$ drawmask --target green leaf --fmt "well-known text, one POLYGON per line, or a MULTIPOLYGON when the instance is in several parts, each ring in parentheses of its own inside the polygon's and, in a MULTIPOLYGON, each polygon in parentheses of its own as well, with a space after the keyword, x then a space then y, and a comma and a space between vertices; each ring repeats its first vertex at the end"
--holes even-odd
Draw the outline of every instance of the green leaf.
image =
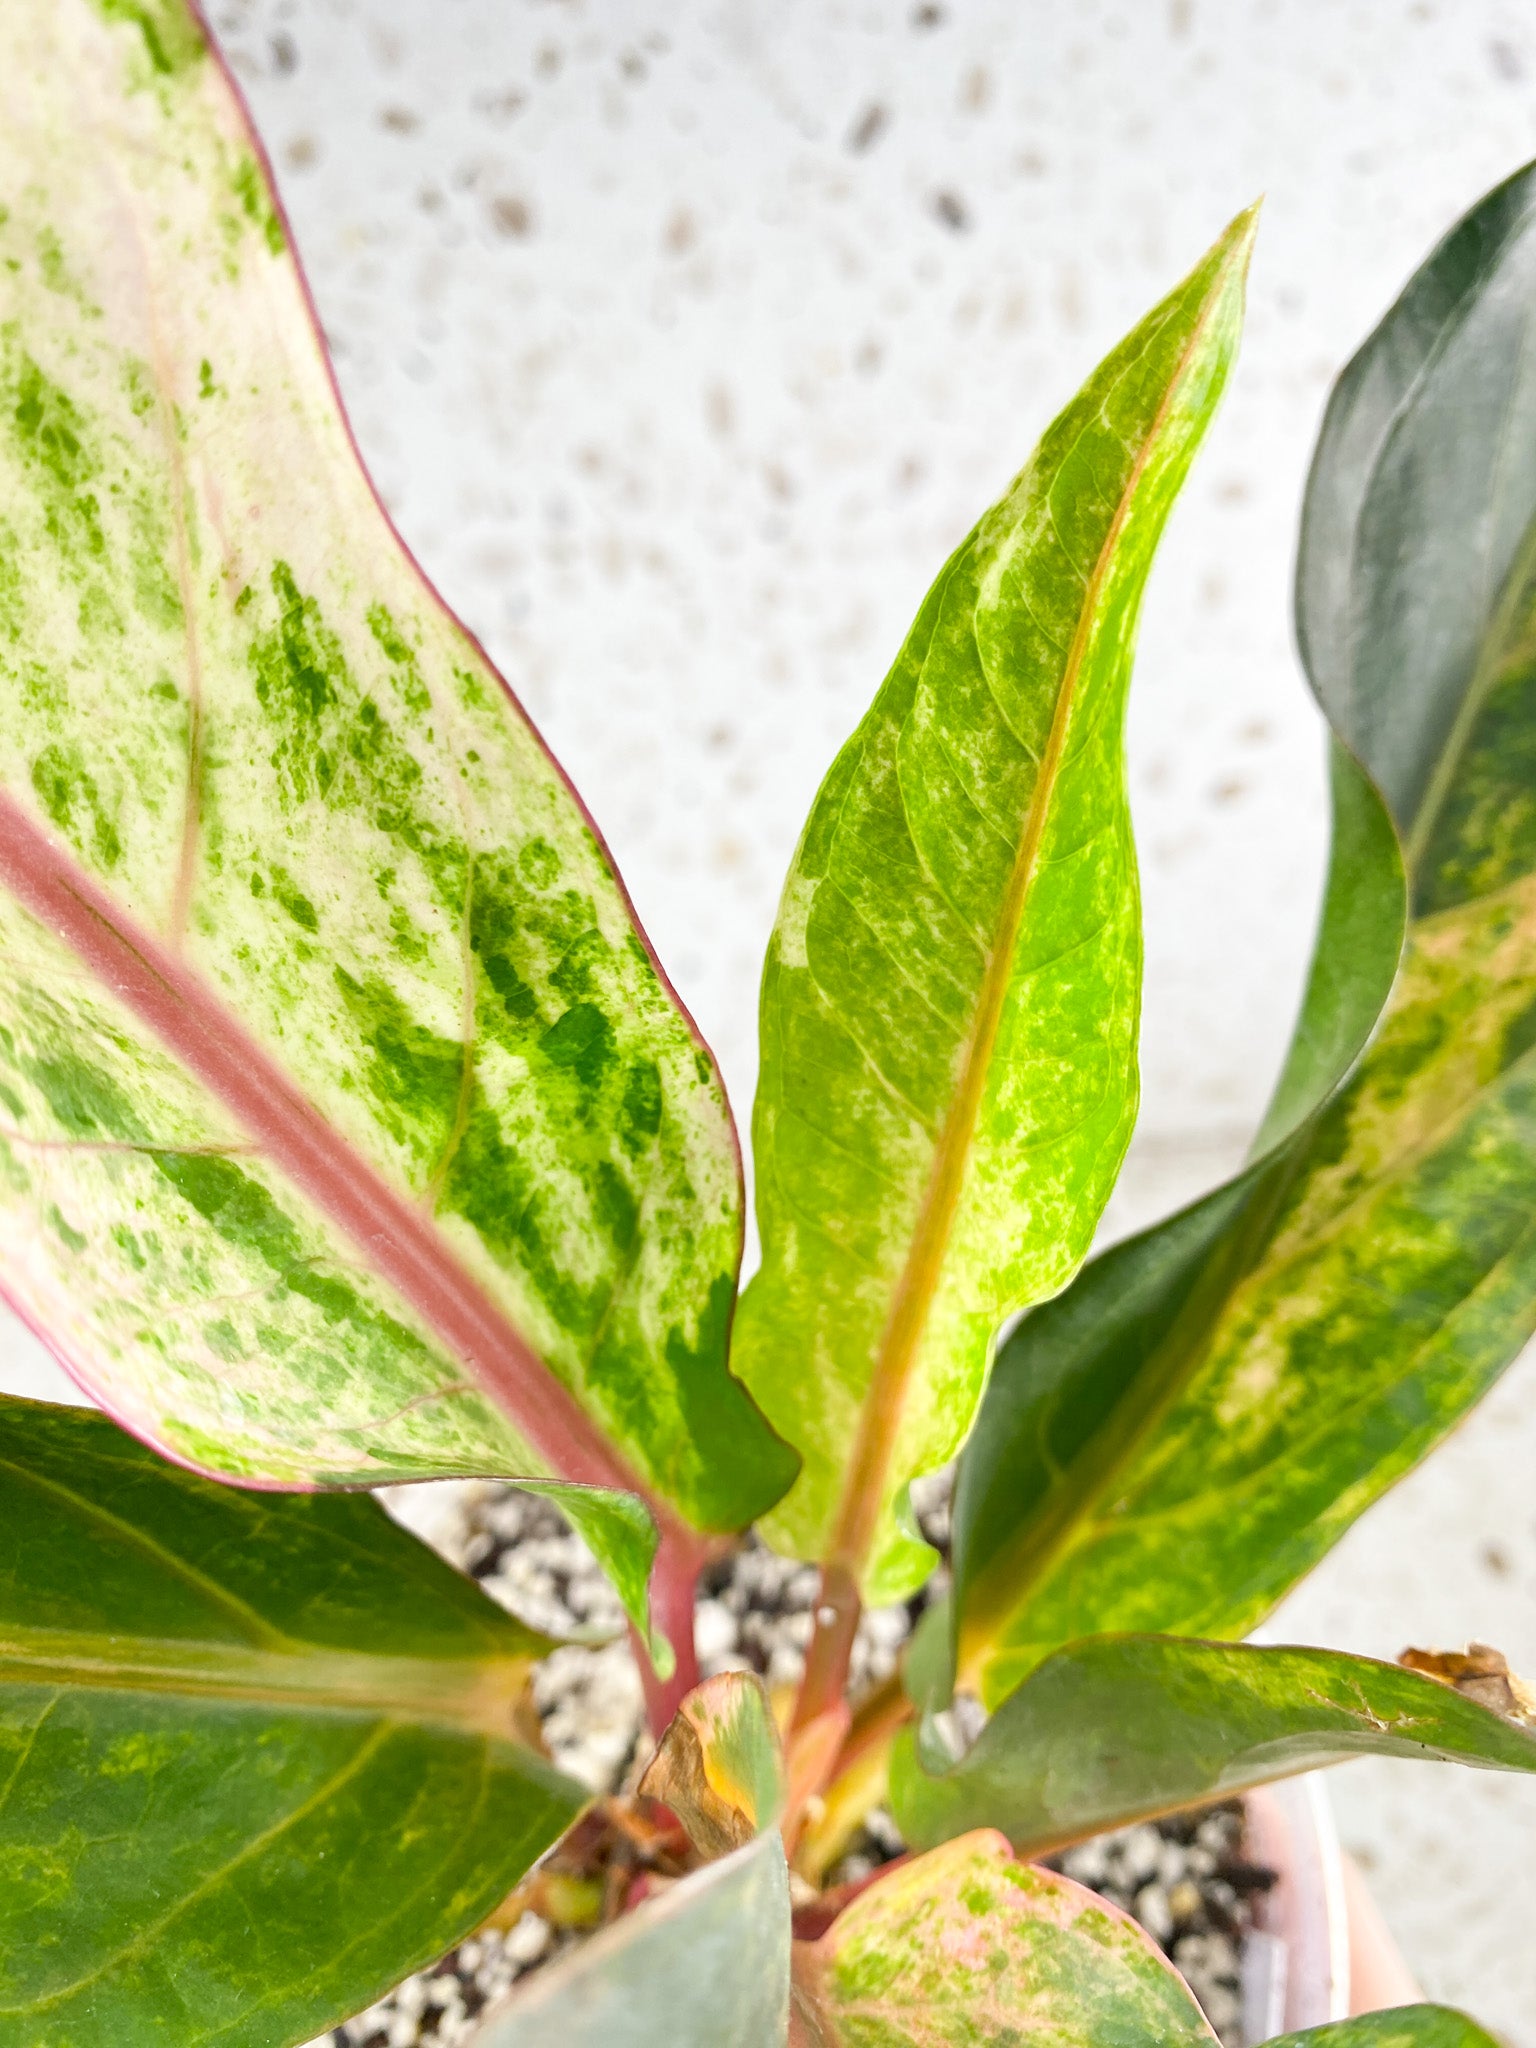
MULTIPOLYGON (((1370 770, 1415 854, 1445 809, 1445 782, 1465 773, 1466 723, 1480 714, 1492 681, 1489 641, 1518 563, 1529 552, 1536 460, 1536 342, 1528 328, 1536 266, 1536 167, 1527 167, 1491 191, 1442 240, 1341 376, 1330 398, 1306 491, 1297 575, 1297 629, 1309 678, 1337 731, 1370 770)), ((1504 794, 1525 799, 1509 823, 1528 834, 1536 820, 1536 799, 1512 762, 1505 762, 1504 794)))
POLYGON ((1440 2005, 1421 2004, 1381 2010, 1299 2032, 1274 2037, 1267 2048, 1500 2048, 1498 2041, 1463 2013, 1440 2005))
POLYGON ((1135 1112, 1141 933, 1121 741, 1139 603, 1162 525, 1219 398, 1236 345, 1254 217, 1243 214, 1186 281, 1111 354, 1045 435, 1026 469, 945 566, 883 688, 820 790, 791 868, 765 969, 754 1154, 764 1264, 742 1299, 732 1365, 806 1463, 799 1482, 764 1525, 775 1545, 861 1573, 869 1600, 896 1599, 926 1576, 933 1554, 900 1526, 908 1482, 953 1454, 974 1415, 999 1321, 1060 1287, 1083 1257, 1124 1151, 1135 1112))
POLYGON ((1147 1636, 1106 1636, 1071 1645, 1047 1658, 1001 1705, 965 1756, 946 1771, 909 1730, 900 1737, 892 1761, 892 1807, 905 1839, 922 1848, 983 1824, 999 1828, 1022 1854, 1039 1855, 1112 1826, 1234 1794, 1270 1780, 1367 1754, 1461 1762, 1514 1771, 1536 1771, 1536 1729, 1514 1722, 1435 1679, 1367 1658, 1307 1648, 1242 1646, 1147 1636))
POLYGON ((776 1826, 784 1802, 784 1764, 776 1725, 762 1682, 750 1674, 729 1671, 707 1681, 687 1695, 642 1779, 638 1790, 669 1805, 703 1855, 716 1859, 624 1918, 508 2000, 475 2037, 474 2048, 630 2048, 782 2048, 789 2020, 790 1918, 787 1866, 776 1826))
POLYGON ((1001 1836, 982 1830, 899 1866, 860 1894, 815 1945, 796 1952, 796 1988, 808 2040, 818 2048, 971 2048, 982 2042, 1046 2041, 1063 2048, 1208 2048, 1215 2038, 1184 1981, 1134 1922, 1070 1879, 1014 1860, 1001 1836))
MULTIPOLYGON (((102 1404, 175 1457, 222 1477, 325 1488, 452 1473, 555 1476, 606 1491, 646 1493, 663 1528, 736 1529, 783 1490, 796 1466, 725 1369, 742 1211, 735 1139, 717 1070, 657 968, 592 823, 503 683, 422 577, 388 524, 350 442, 317 332, 242 111, 186 6, 0 0, 0 61, 15 99, 0 141, 0 847, 0 1271, 7 1293, 102 1404)), ((620 1513, 606 1525, 633 1581, 646 1563, 620 1513)))
POLYGON ((9 1400, 0 1404, 0 2048, 164 2048, 285 2048, 354 2012, 470 1931, 575 1816, 588 1795, 512 1736, 531 1660, 548 1647, 364 1499, 241 1493, 170 1468, 99 1415, 9 1400))
POLYGON ((1253 1167, 1223 1190, 1094 1263, 1064 1296, 1026 1320, 1003 1351, 963 1467, 955 1510, 961 1669, 995 1702, 1057 1644, 1122 1628, 1221 1636, 1245 1634, 1365 1509, 1467 1413, 1536 1329, 1536 1066, 1536 538, 1536 343, 1526 318, 1536 287, 1536 185, 1528 171, 1491 194, 1441 245, 1345 373, 1330 405, 1309 485, 1298 581, 1300 637, 1320 700, 1381 790, 1405 854, 1412 913, 1402 965, 1372 1046, 1343 1090, 1330 1094, 1370 1026, 1399 943, 1395 859, 1343 747, 1335 747, 1336 840, 1330 894, 1303 1022, 1253 1167))
POLYGON ((473 2039, 472 2048, 672 2048, 780 2048, 787 2034, 790 1974, 790 1911, 787 1866, 778 1833, 771 1830, 730 1855, 691 1874, 537 1977, 490 2017, 473 2039))

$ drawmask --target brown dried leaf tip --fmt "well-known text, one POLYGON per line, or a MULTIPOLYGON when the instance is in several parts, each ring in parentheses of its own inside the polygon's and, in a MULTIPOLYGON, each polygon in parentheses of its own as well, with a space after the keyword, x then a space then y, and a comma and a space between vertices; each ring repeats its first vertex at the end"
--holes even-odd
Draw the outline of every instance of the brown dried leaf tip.
POLYGON ((639 1793, 660 1801, 675 1814, 704 1858, 711 1861, 741 1847, 778 1820, 784 1801, 784 1763, 777 1730, 762 1683, 748 1673, 726 1672, 706 1681, 686 1697, 640 1782, 639 1793))
POLYGON ((1510 1671, 1505 1655, 1495 1648, 1475 1641, 1459 1652, 1442 1652, 1408 1648, 1396 1660, 1404 1667, 1436 1680, 1519 1726, 1536 1728, 1536 1690, 1510 1671))

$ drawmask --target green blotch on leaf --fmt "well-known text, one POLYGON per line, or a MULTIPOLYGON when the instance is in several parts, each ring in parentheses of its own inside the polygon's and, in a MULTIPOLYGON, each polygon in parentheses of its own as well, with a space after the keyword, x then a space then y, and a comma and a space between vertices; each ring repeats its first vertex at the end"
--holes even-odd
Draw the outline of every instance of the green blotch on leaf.
POLYGON ((313 905, 282 868, 273 867, 271 887, 273 898, 289 916, 305 930, 314 933, 318 931, 319 921, 313 905))
POLYGON ((277 714, 293 713, 312 725, 337 698, 337 685, 348 674, 339 641, 323 624, 317 601, 301 592, 287 562, 277 561, 271 572, 271 588, 280 606, 280 621, 275 633, 265 636, 254 651, 257 699, 277 714))
POLYGON ((413 719, 400 734, 382 714, 376 699, 361 690, 339 636, 327 622, 315 597, 301 590, 287 562, 277 561, 270 572, 270 589, 278 607, 274 624, 256 634, 248 655, 257 700, 270 720, 273 739, 271 759, 284 795, 297 804, 320 798, 334 809, 366 808, 373 827, 409 849, 425 870, 440 903, 456 920, 462 916, 469 872, 468 853, 460 831, 449 829, 423 801, 428 781, 421 764, 422 732, 413 719))
POLYGON ((245 216, 261 230, 271 254, 281 255, 286 245, 281 222, 273 206, 255 156, 247 155, 241 160, 232 180, 232 188, 245 216))
POLYGON ((305 1251, 297 1226, 281 1210, 267 1190, 231 1161, 208 1155, 169 1152, 155 1155, 156 1168, 187 1202, 229 1242, 256 1254, 267 1266, 287 1280, 298 1276, 305 1251))
POLYGON ((40 266, 44 281, 48 288, 58 293, 69 292, 70 283, 64 261, 62 248, 56 234, 48 227, 39 228, 37 236, 40 266))
POLYGON ((125 1225, 113 1225, 110 1236, 134 1271, 142 1272, 147 1269, 148 1260, 136 1234, 125 1225))
POLYGON ((497 889, 489 876, 483 885, 477 887, 471 911, 471 945, 493 990, 500 999, 510 1023, 520 1032, 539 1023, 538 999, 515 960, 519 938, 519 920, 512 898, 497 889))
POLYGON ((499 1262, 519 1268, 530 1277, 546 1306, 566 1330, 579 1334, 594 1327, 605 1290, 583 1286, 566 1273, 544 1231, 534 1180, 527 1166, 504 1138, 495 1115, 478 1086, 474 1091, 463 1134, 451 1164, 443 1194, 443 1205, 471 1222, 499 1262))
POLYGON ((52 1115, 68 1136, 133 1143, 142 1139, 145 1134, 127 1098, 112 1079, 70 1046, 54 1040, 45 1049, 22 1053, 6 1035, 3 1050, 12 1067, 41 1093, 52 1115))
POLYGON ((32 786, 52 822, 68 835, 73 843, 83 851, 88 845, 103 866, 113 869, 122 857, 122 846, 116 825, 78 749, 55 744, 48 747, 33 762, 31 774, 32 786))
POLYGON ((189 1206, 235 1249, 256 1257, 272 1271, 288 1292, 311 1303, 340 1332, 359 1369, 365 1373, 385 1363, 415 1371, 426 1386, 438 1378, 431 1352, 413 1332, 389 1315, 371 1308, 347 1281, 315 1269, 299 1229, 265 1188, 230 1160, 210 1155, 170 1152, 153 1155, 153 1165, 189 1206))
POLYGON ((168 79, 187 69, 205 54, 205 42, 192 15, 181 0, 93 0, 98 12, 107 22, 127 24, 137 28, 153 72, 168 79))
POLYGON ((455 1125, 464 1072, 465 1050, 462 1042, 439 1035, 420 1024, 385 981, 373 976, 360 980, 338 965, 334 978, 370 1052, 362 1074, 387 1127, 399 1139, 422 1149, 424 1163, 433 1163, 455 1125))
POLYGON ((21 641, 25 628, 27 589, 15 536, 8 528, 0 523, 0 631, 13 643, 21 641))
POLYGON ((598 1161, 593 1182, 593 1204, 597 1218, 616 1247, 622 1252, 628 1252, 634 1246, 638 1230, 639 1206, 635 1196, 619 1172, 609 1161, 598 1161))
POLYGON ((92 485, 100 467, 84 417, 68 394, 50 380, 32 358, 22 353, 15 361, 10 378, 10 415, 15 448, 32 476, 43 502, 48 532, 79 572, 82 555, 99 560, 107 553, 99 502, 92 485))
POLYGON ((376 602, 367 612, 367 623, 376 641, 396 671, 396 684, 406 708, 414 713, 425 714, 431 710, 431 697, 422 679, 415 653, 406 640, 386 607, 376 602))
POLYGON ((156 401, 149 367, 136 357, 126 356, 122 360, 122 375, 130 409, 135 417, 142 419, 153 409, 156 401))
POLYGON ((535 888, 547 888, 557 879, 560 872, 560 859, 554 847, 544 838, 533 838, 525 843, 518 853, 518 866, 523 879, 535 888))
POLYGON ((639 1060, 630 1064, 620 1116, 621 1142, 632 1155, 639 1153, 658 1134, 661 1125, 663 1098, 659 1071, 653 1060, 639 1060))
POLYGON ((1519 1011, 1506 1026, 1503 1033, 1501 1049, 1501 1066, 1506 1069, 1512 1066, 1536 1045, 1536 999, 1519 1011))
MULTIPOLYGON (((152 1735, 143 1731, 134 1731, 112 1740, 97 1765, 99 1775, 109 1780, 159 1772, 175 1760, 177 1750, 176 1742, 166 1733, 152 1735)), ((188 1741, 186 1748, 191 1751, 194 1745, 188 1741)))
POLYGON ((585 1087, 594 1089, 600 1086, 615 1054, 615 1038, 612 1025, 595 1004, 584 1002, 572 1006, 544 1033, 540 1047, 552 1065, 570 1070, 585 1087))
POLYGON ((226 1363, 236 1363, 244 1353, 238 1333, 227 1318, 219 1318, 203 1327, 203 1340, 214 1354, 226 1363))
POLYGON ((492 953, 481 956, 487 977, 503 1005, 510 1020, 516 1025, 532 1024, 537 1020, 538 1007, 536 998, 509 959, 502 955, 492 953))
POLYGON ((72 1227, 56 1205, 51 1205, 49 1212, 50 1219, 59 1237, 71 1252, 79 1253, 86 1249, 89 1239, 72 1227))
POLYGON ((395 949, 401 958, 414 963, 427 959, 432 950, 431 942, 414 924, 407 912, 401 906, 392 906, 390 913, 390 934, 395 949))

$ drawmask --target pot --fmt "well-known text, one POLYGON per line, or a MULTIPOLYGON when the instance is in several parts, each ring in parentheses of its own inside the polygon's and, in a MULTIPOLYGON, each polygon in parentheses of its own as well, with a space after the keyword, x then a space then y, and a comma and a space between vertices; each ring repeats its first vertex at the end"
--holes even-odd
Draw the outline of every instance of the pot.
POLYGON ((1244 1847, 1250 1861, 1277 1871, 1277 1881, 1256 1905, 1256 1929, 1245 1946, 1243 2023, 1246 2039, 1255 2043, 1357 2014, 1417 2001, 1421 1995, 1356 1866, 1341 1850, 1331 1807, 1320 1774, 1312 1773, 1251 1791, 1245 1799, 1244 1847))

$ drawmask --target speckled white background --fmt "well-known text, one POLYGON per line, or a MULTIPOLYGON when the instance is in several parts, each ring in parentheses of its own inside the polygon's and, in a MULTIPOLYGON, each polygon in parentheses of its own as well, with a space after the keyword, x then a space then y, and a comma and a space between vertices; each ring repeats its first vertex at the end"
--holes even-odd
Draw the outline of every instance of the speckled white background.
MULTIPOLYGON (((1143 1123, 1110 1223, 1124 1230, 1204 1186, 1239 1157, 1287 1036, 1314 915, 1325 831, 1319 727, 1290 648, 1288 590, 1299 489, 1328 382, 1438 233, 1488 185, 1536 150, 1536 12, 1514 0, 1123 0, 1117 6, 1017 0, 213 0, 214 22, 270 148, 363 449, 407 539, 512 680, 607 833, 658 948, 719 1054, 740 1111, 751 1102, 756 976, 782 873, 816 782, 878 682, 933 571, 1096 359, 1258 191, 1268 193, 1241 368, 1167 540, 1147 606, 1132 723, 1132 774, 1149 925, 1143 1123)), ((1360 1524, 1279 1618, 1278 1633, 1380 1653, 1483 1634, 1536 1672, 1536 1366, 1527 1358, 1435 1461, 1360 1524)), ((1523 2048, 1536 2048, 1536 1944, 1530 1941, 1536 1785, 1424 1767, 1354 1764, 1332 1778, 1341 1824, 1431 1994, 1468 2003, 1523 2048)), ((18 1330, 0 1330, 6 1384, 61 1391, 37 1347, 18 1330)))

